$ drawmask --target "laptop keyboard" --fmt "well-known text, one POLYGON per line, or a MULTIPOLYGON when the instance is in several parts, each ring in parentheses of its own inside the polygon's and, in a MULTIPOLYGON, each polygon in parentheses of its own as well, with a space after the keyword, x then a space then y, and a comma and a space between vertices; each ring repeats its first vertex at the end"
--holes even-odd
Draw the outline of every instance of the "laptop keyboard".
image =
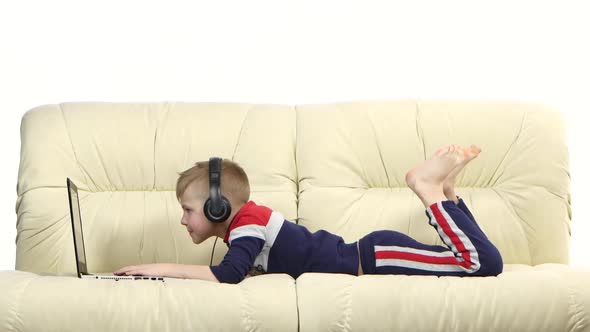
POLYGON ((159 277, 139 276, 133 276, 133 278, 122 278, 118 276, 95 276, 96 279, 112 279, 117 281, 120 280, 149 280, 160 281, 164 281, 164 279, 163 277, 159 277))

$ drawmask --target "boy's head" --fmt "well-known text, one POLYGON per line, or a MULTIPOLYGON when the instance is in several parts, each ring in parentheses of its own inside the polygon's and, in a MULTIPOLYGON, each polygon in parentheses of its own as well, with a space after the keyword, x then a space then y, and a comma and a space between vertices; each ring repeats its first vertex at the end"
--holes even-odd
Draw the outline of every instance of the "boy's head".
POLYGON ((176 195, 183 209, 183 215, 181 220, 181 224, 186 226, 194 243, 198 244, 212 236, 216 236, 223 237, 229 223, 241 207, 248 202, 250 195, 250 188, 248 178, 243 169, 237 163, 223 158, 221 165, 221 194, 229 200, 232 210, 230 216, 225 222, 217 224, 210 222, 205 216, 203 210, 204 203, 209 197, 209 161, 204 161, 198 162, 192 167, 181 173, 177 181, 176 190, 176 195))

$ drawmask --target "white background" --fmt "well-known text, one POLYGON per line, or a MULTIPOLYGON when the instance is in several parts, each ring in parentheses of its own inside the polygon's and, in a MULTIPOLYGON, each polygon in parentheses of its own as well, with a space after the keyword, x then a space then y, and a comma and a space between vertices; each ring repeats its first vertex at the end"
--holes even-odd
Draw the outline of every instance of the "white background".
POLYGON ((418 98, 471 99, 510 99, 545 102, 564 111, 568 127, 571 165, 573 219, 572 224, 571 265, 589 267, 590 231, 586 207, 590 196, 588 171, 590 167, 588 119, 590 83, 590 11, 584 1, 367 1, 286 1, 282 0, 216 1, 84 1, 80 0, 30 1, 1 1, 0 8, 0 139, 2 157, 0 177, 0 270, 14 269, 16 226, 15 201, 20 148, 19 125, 24 112, 38 105, 71 101, 207 101, 297 104, 378 99, 418 98))

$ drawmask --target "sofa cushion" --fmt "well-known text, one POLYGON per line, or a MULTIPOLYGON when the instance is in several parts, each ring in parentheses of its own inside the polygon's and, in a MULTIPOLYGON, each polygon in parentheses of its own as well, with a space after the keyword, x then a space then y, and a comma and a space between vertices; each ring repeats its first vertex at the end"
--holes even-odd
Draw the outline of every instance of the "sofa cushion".
POLYGON ((590 289, 588 285, 590 270, 577 270, 561 264, 545 264, 534 267, 521 265, 512 268, 507 264, 504 273, 496 277, 453 277, 386 275, 365 275, 360 277, 314 273, 307 273, 297 279, 297 296, 299 307, 300 331, 355 331, 359 330, 382 331, 584 331, 590 330, 590 289))
POLYGON ((423 243, 442 245, 442 241, 428 222, 423 204, 406 185, 405 176, 408 170, 431 156, 439 148, 447 144, 478 145, 483 151, 459 174, 456 191, 465 201, 481 227, 502 254, 505 263, 536 265, 544 263, 568 263, 570 224, 569 161, 564 122, 558 110, 540 104, 503 101, 478 102, 472 101, 401 101, 356 102, 297 106, 297 166, 299 177, 298 221, 312 230, 325 229, 342 236, 349 242, 355 241, 371 231, 385 229, 400 231, 423 243))
MULTIPOLYGON (((296 220, 297 188, 295 161, 295 111, 291 106, 222 103, 67 103, 38 107, 24 114, 21 127, 21 156, 18 185, 16 269, 35 272, 61 273, 76 271, 65 178, 70 177, 79 187, 85 243, 90 272, 112 271, 126 265, 160 262, 208 264, 214 239, 198 246, 194 245, 180 220, 182 211, 175 197, 176 180, 180 172, 214 155, 237 161, 249 175, 253 201, 275 207, 288 219, 296 220)), ((220 260, 228 248, 219 240, 215 261, 220 260)))
POLYGON ((221 284, 198 280, 169 279, 165 282, 157 281, 122 281, 81 279, 69 276, 45 276, 19 271, 0 271, 0 278, 0 330, 20 332, 31 331, 237 331, 296 331, 298 326, 297 305, 294 279, 283 274, 261 276, 246 279, 238 285, 221 284))

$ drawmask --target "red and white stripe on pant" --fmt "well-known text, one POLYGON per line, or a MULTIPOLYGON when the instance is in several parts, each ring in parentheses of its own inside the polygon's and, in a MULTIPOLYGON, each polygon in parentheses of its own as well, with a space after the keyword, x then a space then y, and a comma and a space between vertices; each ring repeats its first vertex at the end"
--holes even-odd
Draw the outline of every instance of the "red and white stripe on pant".
POLYGON ((477 251, 470 239, 465 234, 457 225, 444 208, 441 202, 430 205, 426 210, 430 218, 429 224, 434 226, 442 240, 451 250, 441 252, 397 246, 375 246, 375 251, 376 267, 387 266, 394 266, 410 268, 422 270, 442 272, 460 272, 475 273, 481 267, 477 251))

